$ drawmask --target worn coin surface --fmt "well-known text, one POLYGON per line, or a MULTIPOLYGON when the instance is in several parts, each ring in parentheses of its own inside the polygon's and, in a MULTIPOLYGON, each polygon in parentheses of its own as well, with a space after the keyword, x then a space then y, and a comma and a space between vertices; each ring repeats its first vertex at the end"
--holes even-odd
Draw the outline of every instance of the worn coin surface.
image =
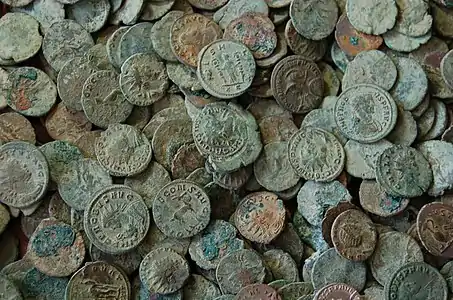
POLYGON ((208 225, 210 217, 211 209, 210 202, 208 197, 201 187, 189 181, 183 180, 177 180, 166 185, 159 191, 154 199, 152 212, 156 224, 163 233, 168 236, 178 238, 184 238, 196 235, 208 225))
MULTIPOLYGON (((348 139, 340 131, 335 121, 333 108, 323 108, 319 109, 315 109, 306 114, 302 122, 300 127, 305 127, 309 126, 319 128, 329 132, 333 134, 344 147, 346 143, 347 145, 348 139)), ((332 104, 334 107, 335 103, 332 104)), ((326 103, 323 104, 327 105, 326 103)), ((349 163, 348 161, 345 162, 349 163)))
POLYGON ((25 6, 12 8, 11 11, 16 12, 22 12, 27 14, 31 16, 36 19, 39 23, 41 31, 44 35, 52 23, 65 19, 65 14, 64 5, 56 0, 36 0, 25 6))
POLYGON ((150 34, 153 27, 153 23, 147 22, 142 22, 134 25, 128 28, 124 34, 119 34, 121 37, 117 51, 119 68, 130 57, 135 54, 140 53, 154 53, 151 39, 149 39, 150 34))
POLYGON ((218 23, 221 29, 225 29, 231 22, 241 16, 242 14, 250 12, 255 12, 260 13, 267 16, 269 13, 269 8, 265 0, 256 0, 252 1, 246 0, 230 0, 227 4, 218 10, 214 13, 213 18, 214 22, 218 23))
POLYGON ((453 51, 449 51, 442 59, 440 68, 442 76, 445 82, 449 87, 453 89, 453 82, 452 77, 453 79, 453 51))
POLYGON ((274 249, 266 251, 263 255, 263 261, 268 269, 272 274, 274 280, 284 279, 289 283, 299 281, 299 272, 298 267, 296 263, 289 253, 279 249, 274 249))
POLYGON ((106 44, 106 48, 108 56, 110 62, 115 68, 120 69, 122 64, 122 60, 121 62, 119 57, 120 49, 120 44, 122 36, 126 33, 129 28, 128 26, 125 26, 118 28, 108 39, 106 44))
POLYGON ((235 299, 240 300, 250 300, 254 299, 271 300, 280 300, 281 298, 275 289, 274 289, 268 285, 264 284, 252 284, 242 288, 237 294, 235 299))
POLYGON ((166 67, 168 76, 170 80, 174 83, 180 88, 187 89, 191 91, 200 91, 204 89, 198 79, 196 72, 190 67, 181 63, 177 62, 167 62, 166 67))
POLYGON ((20 141, 16 141, 0 146, 0 197, 3 203, 18 208, 24 208, 34 204, 40 200, 44 195, 47 189, 49 180, 49 168, 45 157, 36 147, 29 143, 20 141))
POLYGON ((242 94, 251 86, 255 73, 256 68, 254 59, 252 54, 244 44, 235 41, 225 40, 216 40, 202 49, 199 55, 197 74, 201 84, 206 91, 216 97, 224 99, 230 99, 238 96, 242 94))
POLYGON ((152 158, 152 149, 150 143, 143 133, 142 133, 133 126, 122 124, 115 124, 109 126, 107 130, 101 133, 101 136, 96 140, 95 149, 96 156, 100 164, 109 171, 110 174, 114 176, 132 176, 140 173, 146 169, 152 158))
POLYGON ((383 34, 383 36, 385 45, 389 48, 396 51, 403 52, 409 52, 413 51, 417 49, 421 46, 429 41, 432 35, 430 30, 427 34, 417 37, 411 37, 401 33, 393 29, 383 34))
POLYGON ((338 16, 338 6, 334 0, 310 1, 300 0, 292 0, 290 8, 290 16, 296 30, 300 34, 306 38, 313 40, 320 40, 325 38, 331 34, 335 28, 336 23, 338 16))
POLYGON ((66 11, 68 18, 74 20, 89 32, 95 32, 100 30, 104 25, 107 21, 110 11, 111 6, 109 0, 80 0, 75 3, 66 7, 66 11))
POLYGON ((414 1, 402 0, 395 1, 398 8, 398 15, 395 27, 396 30, 404 34, 409 36, 413 36, 417 37, 426 34, 431 28, 433 22, 433 18, 429 13, 429 4, 421 0, 414 1))
POLYGON ((23 116, 15 112, 9 112, 0 114, 0 143, 4 143, 14 141, 23 141, 35 144, 36 140, 36 136, 35 131, 30 122, 23 116))
POLYGON ((99 191, 85 209, 84 214, 84 228, 87 235, 90 240, 96 247, 105 252, 115 254, 123 253, 131 250, 137 246, 144 238, 150 226, 150 216, 147 208, 140 195, 135 192, 128 187, 121 185, 113 185, 99 191))
POLYGON ((346 9, 347 15, 352 25, 358 30, 367 34, 380 35, 393 28, 396 22, 398 10, 395 0, 387 0, 383 1, 377 0, 364 1, 358 0, 346 0, 346 9))
POLYGON ((205 159, 199 152, 194 143, 189 143, 191 144, 186 144, 181 146, 176 153, 172 161, 171 165, 171 169, 172 177, 176 179, 185 178, 190 175, 193 171, 200 167, 204 167, 205 163, 205 159))
POLYGON ((314 300, 328 300, 332 299, 339 300, 358 300, 362 299, 359 293, 354 288, 343 283, 334 283, 336 284, 331 284, 324 287, 316 293, 314 300))
POLYGON ((296 133, 292 137, 288 145, 289 161, 298 175, 307 180, 322 181, 330 181, 336 178, 342 172, 345 161, 345 153, 341 144, 334 135, 322 129, 313 127, 303 127, 296 133))
POLYGON ((71 278, 67 286, 65 296, 69 300, 74 300, 82 298, 87 299, 95 299, 99 297, 109 297, 120 300, 125 300, 130 299, 130 284, 126 275, 116 267, 107 263, 108 262, 97 261, 86 265, 75 273, 71 278))
POLYGON ((276 142, 285 142, 289 141, 292 136, 298 131, 298 127, 297 127, 292 119, 282 115, 274 115, 270 116, 264 117, 259 121, 259 127, 262 141, 264 145, 270 144, 276 142))
POLYGON ((180 289, 185 283, 189 277, 189 266, 186 260, 180 255, 171 249, 167 248, 160 248, 150 252, 141 262, 139 270, 140 278, 145 287, 153 293, 167 294, 172 293, 180 289))
POLYGON ((185 300, 210 300, 216 297, 222 295, 217 285, 203 276, 195 274, 192 274, 183 288, 183 296, 185 300))
POLYGON ((2 297, 2 299, 9 300, 23 300, 22 295, 19 289, 14 283, 14 282, 9 279, 5 276, 0 276, 0 297, 2 297))
POLYGON ((299 34, 296 30, 291 20, 288 20, 285 29, 284 35, 289 48, 293 51, 294 54, 302 56, 305 59, 311 61, 319 61, 323 57, 326 52, 327 48, 327 41, 325 40, 316 41, 308 39, 299 34))
POLYGON ((142 259, 142 257, 137 249, 132 250, 128 252, 120 254, 111 254, 103 252, 97 248, 92 244, 91 244, 89 248, 89 252, 90 256, 93 261, 103 261, 111 264, 117 266, 127 274, 130 275, 138 269, 142 259))
POLYGON ((85 133, 91 131, 92 125, 88 120, 83 112, 76 111, 67 107, 62 103, 60 103, 51 110, 47 116, 44 124, 50 137, 56 140, 61 140, 73 143, 78 139, 85 133))
POLYGON ((385 191, 376 181, 370 180, 363 180, 360 185, 359 194, 360 203, 362 207, 367 211, 379 216, 386 217, 396 215, 402 212, 407 207, 409 203, 409 199, 404 197, 397 196, 393 196, 385 192, 385 191))
POLYGON ((229 1, 227 0, 188 0, 189 3, 193 6, 200 9, 207 10, 215 10, 221 7, 227 3, 229 1))
POLYGON ((326 210, 324 217, 321 224, 322 235, 324 239, 329 245, 329 246, 333 246, 332 238, 331 235, 332 227, 336 218, 342 213, 348 210, 355 209, 357 209, 357 206, 347 201, 341 201, 337 205, 326 210))
POLYGON ((323 97, 324 85, 321 72, 316 64, 306 60, 302 56, 294 55, 282 59, 275 67, 272 73, 271 84, 274 96, 278 103, 286 109, 294 113, 306 113, 320 106, 323 97))

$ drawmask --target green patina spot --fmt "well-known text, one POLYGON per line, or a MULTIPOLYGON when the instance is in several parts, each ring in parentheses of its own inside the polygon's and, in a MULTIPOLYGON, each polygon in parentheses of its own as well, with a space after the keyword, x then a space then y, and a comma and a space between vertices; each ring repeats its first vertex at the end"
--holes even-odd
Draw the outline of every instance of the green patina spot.
POLYGON ((399 209, 401 205, 401 202, 405 199, 402 197, 394 196, 390 195, 386 195, 386 197, 382 198, 381 197, 380 204, 379 204, 382 209, 387 212, 393 212, 399 209))
POLYGON ((350 37, 350 39, 349 39, 351 44, 355 46, 357 46, 359 43, 359 38, 357 37, 350 37))
POLYGON ((55 300, 64 299, 65 290, 70 279, 66 278, 51 277, 47 275, 42 273, 35 268, 31 268, 26 274, 21 285, 21 290, 23 294, 25 299, 44 299, 55 300))
POLYGON ((45 257, 49 256, 56 255, 58 250, 65 247, 69 247, 74 244, 75 236, 75 232, 70 226, 66 225, 51 225, 40 230, 35 236, 32 242, 32 248, 39 257, 45 257))

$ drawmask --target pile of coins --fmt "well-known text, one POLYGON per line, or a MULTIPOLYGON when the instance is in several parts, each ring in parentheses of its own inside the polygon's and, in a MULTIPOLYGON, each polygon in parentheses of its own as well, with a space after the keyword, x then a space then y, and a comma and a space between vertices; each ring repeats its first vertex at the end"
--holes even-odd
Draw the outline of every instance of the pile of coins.
POLYGON ((453 3, 446 0, 3 0, 0 29, 0 299, 77 300, 364 300, 453 300, 453 88, 453 3))

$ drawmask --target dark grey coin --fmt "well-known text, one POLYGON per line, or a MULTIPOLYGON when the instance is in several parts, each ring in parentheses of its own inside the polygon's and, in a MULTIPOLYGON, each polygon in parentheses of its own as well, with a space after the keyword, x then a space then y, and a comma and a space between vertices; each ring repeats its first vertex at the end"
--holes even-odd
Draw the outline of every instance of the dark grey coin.
POLYGON ((38 202, 34 212, 29 215, 21 214, 20 219, 20 228, 27 238, 31 237, 42 220, 49 217, 49 213, 47 208, 49 203, 49 197, 46 195, 42 201, 38 202))
POLYGON ((239 190, 242 186, 246 184, 253 172, 251 166, 246 166, 248 167, 243 167, 233 172, 229 173, 213 172, 213 182, 222 187, 229 190, 239 190))
POLYGON ((252 1, 246 0, 231 0, 233 1, 228 1, 228 3, 214 13, 213 18, 214 22, 218 23, 221 28, 224 29, 233 21, 245 13, 251 12, 255 12, 263 14, 267 16, 269 12, 269 8, 264 0, 256 0, 252 1))
POLYGON ((200 275, 192 274, 189 278, 186 284, 183 289, 183 296, 185 300, 211 300, 221 295, 221 293, 217 285, 200 275))
POLYGON ((0 197, 3 203, 13 207, 22 208, 27 207, 36 203, 43 197, 47 189, 49 180, 49 170, 47 162, 44 156, 34 145, 24 142, 17 141, 15 142, 10 142, 0 147, 0 197))
POLYGON ((385 286, 385 299, 388 300, 409 298, 416 300, 434 299, 439 300, 448 300, 448 288, 447 283, 440 273, 433 267, 423 262, 419 262, 417 263, 413 263, 407 264, 395 272, 385 286))
POLYGON ((425 112, 417 119, 417 123, 418 135, 419 137, 423 137, 425 135, 430 131, 434 124, 436 116, 436 112, 434 108, 433 102, 435 101, 431 100, 430 101, 429 106, 425 112))
POLYGON ((145 0, 123 0, 121 7, 117 10, 115 14, 112 15, 110 22, 117 25, 121 22, 126 25, 135 25, 140 16, 140 14, 144 6, 145 0))
POLYGON ((289 283, 285 285, 277 290, 282 300, 298 300, 302 297, 310 295, 312 295, 313 291, 313 287, 311 283, 307 282, 292 282, 294 283, 289 283))
POLYGON ((113 71, 100 71, 91 75, 86 81, 83 87, 81 100, 82 106, 87 118, 94 124, 102 128, 106 128, 111 124, 124 122, 131 113, 133 108, 133 105, 127 101, 120 89, 119 81, 119 77, 117 73, 113 71))
POLYGON ((148 123, 143 129, 142 131, 148 139, 148 140, 152 141, 155 132, 159 126, 163 123, 167 121, 174 120, 182 120, 191 121, 184 106, 176 106, 174 107, 165 108, 154 115, 148 123))
POLYGON ((163 98, 169 85, 168 76, 166 70, 165 64, 158 59, 157 55, 153 53, 138 53, 131 56, 122 64, 119 85, 123 94, 130 103, 140 106, 147 106, 152 104, 163 98))
POLYGON ((292 0, 290 8, 290 16, 296 30, 300 34, 306 38, 313 40, 320 40, 329 36, 335 28, 338 16, 338 7, 335 0, 312 1, 298 0, 292 0))
POLYGON ((0 205, 0 234, 2 234, 5 230, 11 218, 9 210, 3 205, 0 205))
POLYGON ((98 192, 86 208, 84 212, 84 228, 87 235, 90 240, 96 247, 105 252, 115 254, 127 252, 138 246, 145 236, 150 226, 150 216, 147 208, 140 195, 139 195, 128 187, 120 185, 114 185, 103 189, 98 192))
POLYGON ((397 145, 383 151, 377 160, 376 169, 376 177, 377 181, 385 190, 388 193, 395 196, 410 197, 415 197, 420 196, 427 191, 433 181, 433 173, 429 163, 422 153, 413 148, 397 145))
POLYGON ((94 42, 90 34, 80 25, 74 21, 70 20, 62 20, 52 24, 47 31, 44 37, 42 47, 43 53, 45 58, 53 68, 58 72, 67 61, 77 56, 81 56, 93 46, 94 42))
POLYGON ((187 261, 180 255, 174 251, 168 248, 160 248, 150 252, 143 260, 140 265, 139 274, 142 282, 148 290, 154 293, 166 294, 175 292, 183 287, 189 277, 189 267, 187 261))
POLYGON ((67 17, 74 20, 78 23, 89 32, 95 32, 101 29, 106 23, 110 12, 111 6, 109 0, 80 0, 75 3, 66 7, 67 17))
POLYGON ((451 78, 452 78, 453 74, 453 51, 449 51, 442 59, 440 68, 442 76, 445 82, 449 87, 453 89, 453 82, 451 78))
POLYGON ((440 270, 441 275, 442 274, 445 279, 447 283, 449 288, 449 292, 451 293, 453 289, 453 267, 453 262, 449 261, 451 262, 447 262, 440 270))
POLYGON ((142 257, 136 249, 131 250, 131 251, 120 254, 112 254, 106 253, 102 251, 95 246, 91 244, 89 251, 90 256, 93 261, 104 261, 108 263, 116 266, 123 270, 127 275, 131 275, 133 273, 138 269, 142 259, 142 257))
MULTIPOLYGON (((236 191, 232 190, 225 189, 213 182, 207 182, 202 180, 201 176, 199 176, 198 182, 194 182, 203 186, 204 183, 204 188, 211 201, 211 219, 229 220, 232 215, 236 209, 237 205, 240 201, 240 196, 236 191)), ((192 179, 194 173, 193 173, 187 177, 187 181, 188 180, 192 179)))
POLYGON ((277 32, 277 42, 276 47, 272 54, 269 57, 255 60, 258 67, 265 68, 270 68, 277 64, 279 60, 280 60, 287 55, 288 51, 288 47, 287 42, 283 33, 279 32, 277 32))
POLYGON ((55 0, 36 0, 26 6, 13 8, 12 7, 12 11, 17 12, 22 12, 27 14, 35 18, 39 22, 41 31, 44 35, 52 23, 65 19, 65 12, 63 4, 55 0))
POLYGON ((118 51, 118 62, 120 66, 130 57, 135 54, 140 53, 145 53, 154 52, 153 49, 152 42, 150 38, 152 27, 153 29, 153 24, 148 22, 142 22, 144 23, 139 23, 131 27, 122 35, 119 46, 118 51))
POLYGON ((168 184, 161 189, 156 196, 153 202, 153 216, 156 224, 163 233, 168 236, 178 238, 183 238, 193 236, 200 232, 208 225, 210 217, 211 209, 209 198, 205 193, 202 188, 191 182, 183 180, 177 180, 168 184))
POLYGON ((263 253, 263 261, 266 266, 272 274, 274 280, 283 279, 289 282, 295 282, 299 281, 299 271, 297 265, 291 256, 287 253, 279 249, 273 249, 263 253))
POLYGON ((161 294, 151 293, 145 286, 141 281, 139 276, 137 276, 133 279, 132 284, 132 292, 131 299, 134 300, 148 300, 152 299, 159 300, 181 300, 182 298, 182 291, 180 290, 174 293, 168 294, 161 294))
POLYGON ((287 118, 291 120, 293 119, 292 114, 279 105, 278 105, 276 101, 272 99, 256 98, 246 109, 253 115, 257 122, 266 117, 275 115, 280 116, 287 118))
POLYGON ((120 42, 122 37, 126 32, 130 28, 126 26, 118 28, 112 35, 111 35, 107 41, 106 47, 108 55, 109 60, 112 65, 118 69, 120 69, 122 64, 122 60, 121 62, 119 58, 120 48, 120 42))
POLYGON ((333 247, 322 253, 313 265, 312 276, 312 281, 314 289, 317 290, 331 283, 343 283, 351 286, 360 291, 364 288, 366 281, 366 266, 364 262, 351 261, 339 255, 333 247))
POLYGON ((286 25, 285 30, 285 38, 287 43, 289 47, 295 54, 303 57, 307 60, 314 61, 318 61, 323 57, 326 52, 327 48, 327 41, 325 40, 315 41, 304 37, 298 33, 294 27, 292 20, 289 20, 286 25))
POLYGON ((369 34, 378 35, 382 34, 393 28, 396 21, 398 9, 394 0, 376 1, 371 1, 349 0, 346 3, 346 10, 348 18, 353 27, 359 31, 369 34))
POLYGON ((150 228, 142 243, 136 248, 143 257, 153 250, 160 248, 169 248, 184 257, 188 252, 190 242, 189 238, 180 239, 166 236, 155 224, 151 224, 150 228))
POLYGON ((50 198, 50 200, 48 206, 48 213, 49 217, 52 217, 58 220, 67 224, 71 224, 71 208, 65 203, 57 191, 50 198))
POLYGON ((334 63, 339 69, 341 72, 345 72, 348 64, 350 64, 348 63, 354 59, 355 58, 346 54, 338 45, 336 41, 334 41, 330 49, 330 55, 334 63))
POLYGON ((243 249, 231 253, 223 258, 220 262, 216 270, 216 278, 222 293, 229 293, 236 294, 244 287, 251 284, 264 282, 265 274, 265 266, 260 256, 255 251, 243 249))
POLYGON ((176 62, 178 61, 172 50, 171 45, 170 38, 171 28, 176 19, 180 18, 184 14, 182 11, 174 10, 169 12, 163 17, 158 21, 156 22, 151 30, 151 37, 153 48, 158 55, 163 59, 169 61, 176 62))
POLYGON ((204 90, 198 78, 196 73, 189 67, 181 63, 177 62, 170 62, 166 64, 167 72, 168 76, 170 80, 181 88, 190 90, 191 91, 199 91, 204 90))
POLYGON ((66 288, 65 299, 69 300, 84 299, 95 299, 101 297, 108 297, 120 300, 125 300, 130 299, 131 290, 129 281, 126 275, 122 271, 106 262, 101 262, 100 261, 87 264, 72 276, 66 288))
POLYGON ((151 117, 151 107, 147 106, 134 106, 134 107, 131 113, 127 119, 126 118, 125 124, 127 124, 133 126, 139 130, 141 130, 146 126, 149 121, 151 117))

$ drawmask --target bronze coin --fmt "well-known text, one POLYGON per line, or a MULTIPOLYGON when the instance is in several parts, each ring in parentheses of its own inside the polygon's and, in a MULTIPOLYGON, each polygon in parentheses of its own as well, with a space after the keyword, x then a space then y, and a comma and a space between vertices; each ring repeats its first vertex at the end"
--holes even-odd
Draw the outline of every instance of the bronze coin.
POLYGON ((9 112, 0 114, 0 144, 12 141, 25 141, 34 144, 36 143, 36 135, 33 127, 29 120, 20 114, 15 112, 9 112))
POLYGON ((417 224, 420 240, 423 246, 432 254, 436 256, 440 256, 449 258, 453 258, 453 227, 451 223, 453 219, 453 207, 439 202, 424 205, 417 216, 417 224))
POLYGON ((344 212, 351 209, 358 209, 355 205, 349 202, 345 201, 341 202, 340 202, 337 206, 329 208, 326 212, 322 221, 322 234, 324 239, 329 245, 329 246, 333 247, 333 243, 331 237, 331 231, 333 224, 335 220, 338 216, 339 215, 344 212))
POLYGON ((304 59, 311 61, 318 61, 322 59, 326 52, 328 44, 326 39, 318 41, 307 39, 299 34, 296 30, 291 20, 288 20, 284 31, 286 41, 290 49, 297 55, 304 57, 304 59))
POLYGON ((360 300, 361 298, 358 292, 354 288, 342 283, 331 284, 326 286, 319 290, 319 291, 315 296, 314 300, 360 300))
POLYGON ((281 298, 278 294, 273 288, 266 284, 253 284, 245 287, 240 290, 235 299, 238 300, 253 300, 257 299, 264 300, 281 300, 281 298))
POLYGON ((332 241, 338 253, 347 259, 355 261, 364 261, 372 255, 376 246, 377 240, 377 233, 373 223, 369 217, 359 210, 351 209, 340 214, 334 221, 331 232, 332 241))

